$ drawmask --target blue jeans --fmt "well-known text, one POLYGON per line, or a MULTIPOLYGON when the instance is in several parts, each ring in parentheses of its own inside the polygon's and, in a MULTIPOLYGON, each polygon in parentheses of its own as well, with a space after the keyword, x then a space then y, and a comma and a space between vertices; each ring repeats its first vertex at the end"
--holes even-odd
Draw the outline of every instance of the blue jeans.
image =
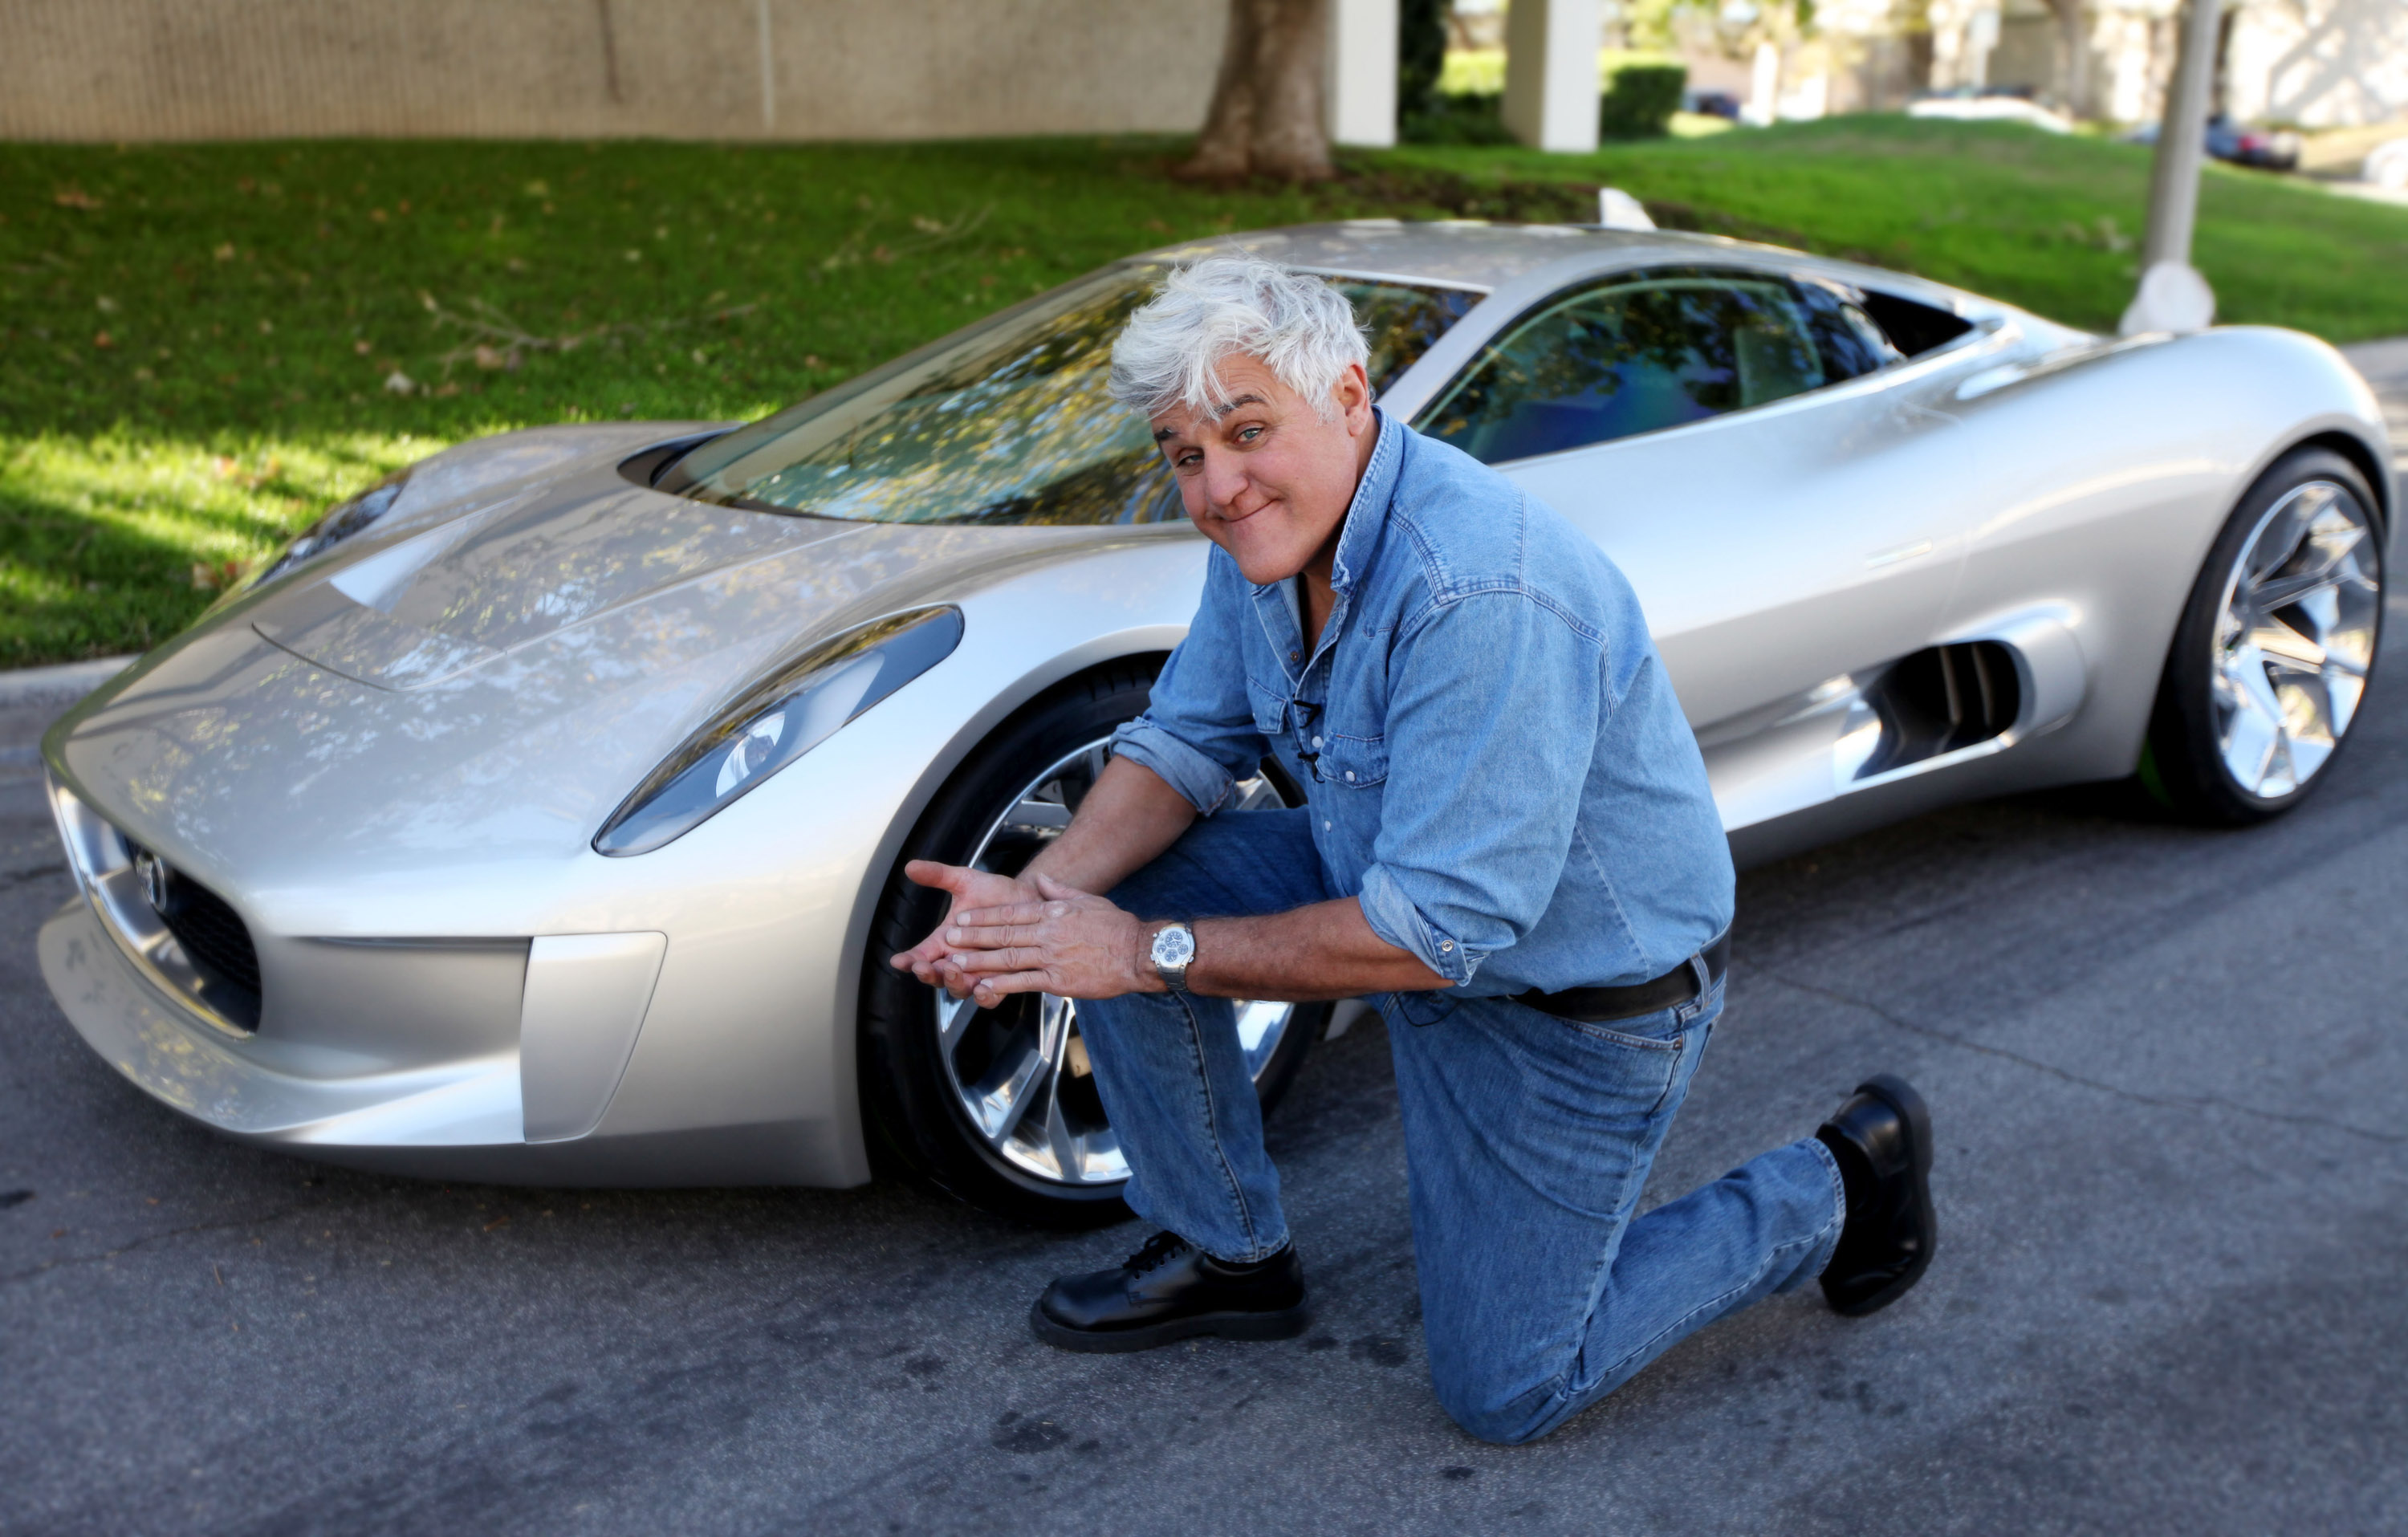
MULTIPOLYGON (((1680 1339, 1719 1317, 1819 1275, 1837 1240, 1844 1211, 1839 1171, 1813 1137, 1771 1151, 1634 1221, 1642 1185, 1723 1006, 1721 985, 1688 1005, 1605 1026, 1568 1022, 1501 998, 1472 998, 1427 1029, 1390 1017, 1427 1351, 1439 1401, 1463 1428, 1484 1440, 1516 1444, 1544 1435, 1625 1382, 1680 1339)), ((1279 1189, 1228 1000, 1144 993, 1079 1004, 1078 1017, 1106 1107, 1132 1169, 1126 1200, 1140 1216, 1231 1262, 1261 1259, 1289 1242, 1279 1189)), ((1168 852, 1120 886, 1112 899, 1141 916, 1211 917, 1282 912, 1332 897, 1302 811, 1226 813, 1197 822, 1168 852)))

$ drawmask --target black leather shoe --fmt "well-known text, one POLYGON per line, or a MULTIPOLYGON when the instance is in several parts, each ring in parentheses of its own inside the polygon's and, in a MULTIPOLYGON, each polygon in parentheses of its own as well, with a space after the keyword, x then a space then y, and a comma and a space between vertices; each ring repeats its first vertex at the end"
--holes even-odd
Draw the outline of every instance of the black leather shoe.
POLYGON ((1884 1073, 1868 1080, 1816 1133, 1840 1164, 1847 1206, 1842 1235, 1819 1282, 1832 1308, 1845 1316, 1871 1314, 1899 1298, 1920 1279, 1936 1250, 1936 1219, 1929 1189, 1932 1147, 1929 1113, 1919 1095, 1900 1078, 1884 1073))
POLYGON ((1056 1279, 1035 1302, 1030 1319, 1039 1339, 1065 1350, 1102 1353, 1138 1351, 1204 1334, 1252 1340, 1284 1339, 1303 1332, 1311 1319, 1299 1264, 1292 1243, 1256 1265, 1226 1265, 1171 1232, 1157 1233, 1119 1268, 1056 1279))

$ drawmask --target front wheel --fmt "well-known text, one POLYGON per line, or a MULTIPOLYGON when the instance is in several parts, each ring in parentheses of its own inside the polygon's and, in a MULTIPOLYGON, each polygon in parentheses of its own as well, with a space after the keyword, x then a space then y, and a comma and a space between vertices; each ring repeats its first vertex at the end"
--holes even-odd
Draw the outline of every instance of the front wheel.
MULTIPOLYGON (((1096 1089, 1073 1000, 1019 994, 992 1011, 949 997, 888 966, 888 956, 923 940, 944 916, 946 897, 903 880, 901 865, 917 857, 1015 874, 1068 824, 1106 761, 1111 732, 1144 710, 1154 669, 1124 666, 1089 675, 1045 695, 1001 727, 946 784, 910 838, 882 897, 866 966, 861 1030, 861 1093, 877 1147, 910 1172, 971 1203, 1011 1218, 1057 1227, 1096 1226, 1124 1218, 1127 1165, 1096 1089)), ((1329 1005, 1240 1001, 1238 1027, 1266 1113, 1285 1093, 1312 1039, 1326 1027, 1329 1005)), ((1264 777, 1240 783, 1236 800, 1239 812, 1284 805, 1279 786, 1264 777)))
POLYGON ((2363 698, 2380 639, 2384 595, 2382 536, 2374 497, 2356 467, 2331 451, 2305 448, 2278 460, 2242 499, 2212 548, 2175 631, 2148 737, 2142 778, 2149 789, 2172 809, 2197 821, 2229 826, 2255 824, 2290 810, 2309 793, 2346 738, 2363 698))

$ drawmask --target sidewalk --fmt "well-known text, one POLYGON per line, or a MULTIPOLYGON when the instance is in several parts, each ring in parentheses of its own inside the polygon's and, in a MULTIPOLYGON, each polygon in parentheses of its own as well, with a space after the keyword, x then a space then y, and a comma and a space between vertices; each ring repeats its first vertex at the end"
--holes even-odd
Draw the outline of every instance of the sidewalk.
POLYGON ((70 705, 99 686, 136 659, 128 655, 9 670, 0 670, 0 710, 36 704, 70 705))
POLYGON ((2340 350, 2372 386, 2385 409, 2401 471, 2408 475, 2408 337, 2347 345, 2340 350))

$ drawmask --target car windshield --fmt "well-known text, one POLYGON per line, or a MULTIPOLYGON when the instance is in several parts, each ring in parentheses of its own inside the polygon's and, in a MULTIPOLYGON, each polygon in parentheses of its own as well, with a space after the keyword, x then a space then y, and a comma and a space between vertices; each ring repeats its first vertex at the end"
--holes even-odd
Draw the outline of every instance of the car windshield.
MULTIPOLYGON (((960 524, 1095 524, 1154 523, 1185 517, 1174 483, 1143 422, 1111 400, 1106 389, 1111 346, 1130 313, 1149 297, 1164 268, 1139 265, 1111 269, 950 337, 793 408, 698 447, 664 475, 660 489, 724 505, 867 522, 960 524)), ((1369 374, 1375 392, 1392 382, 1481 296, 1458 290, 1334 277, 1369 335, 1369 374)))

